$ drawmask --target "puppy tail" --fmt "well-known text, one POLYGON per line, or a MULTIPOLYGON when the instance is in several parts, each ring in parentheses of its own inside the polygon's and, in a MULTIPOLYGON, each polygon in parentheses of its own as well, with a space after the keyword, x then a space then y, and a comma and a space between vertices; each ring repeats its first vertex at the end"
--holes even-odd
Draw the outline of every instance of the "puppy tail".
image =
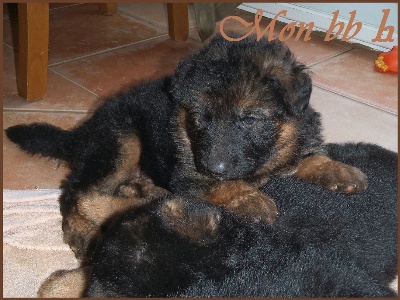
POLYGON ((22 124, 10 127, 5 130, 6 135, 11 141, 15 143, 23 150, 31 154, 38 154, 44 156, 70 161, 73 153, 72 136, 72 132, 64 130, 49 124, 43 123, 35 123, 27 125, 22 124))

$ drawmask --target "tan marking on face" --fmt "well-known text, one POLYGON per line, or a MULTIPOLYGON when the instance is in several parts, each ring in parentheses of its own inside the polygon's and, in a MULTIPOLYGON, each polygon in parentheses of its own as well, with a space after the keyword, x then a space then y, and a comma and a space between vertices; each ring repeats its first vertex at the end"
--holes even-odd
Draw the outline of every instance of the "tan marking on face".
POLYGON ((285 162, 293 157, 293 153, 294 155, 298 146, 297 142, 299 137, 298 126, 297 122, 282 122, 279 131, 279 136, 278 140, 276 144, 276 148, 279 149, 277 153, 278 160, 285 162))
POLYGON ((187 113, 185 109, 181 108, 178 115, 177 124, 175 124, 175 135, 177 150, 177 155, 179 159, 182 164, 182 168, 184 168, 186 172, 191 174, 194 176, 198 176, 194 164, 194 159, 192 151, 191 141, 188 135, 187 122, 187 113))
POLYGON ((259 109, 259 105, 256 103, 255 102, 254 98, 250 96, 243 95, 243 96, 237 98, 237 101, 235 102, 236 108, 237 110, 242 111, 250 110, 255 108, 259 109))
MULTIPOLYGON (((279 121, 278 130, 279 132, 277 141, 274 146, 275 150, 276 150, 269 159, 265 162, 263 166, 256 171, 254 175, 257 176, 263 175, 264 179, 268 178, 273 175, 276 175, 276 173, 287 172, 289 168, 293 168, 287 164, 293 159, 296 154, 298 143, 299 134, 296 122, 289 122, 279 121)), ((259 180, 263 181, 263 177, 259 180)))
POLYGON ((174 220, 181 220, 185 218, 185 212, 184 214, 183 204, 181 203, 180 199, 173 200, 167 201, 163 204, 161 208, 161 212, 164 218, 170 222, 174 222, 174 220))
POLYGON ((181 108, 179 112, 178 124, 178 128, 180 141, 184 146, 190 146, 190 140, 188 136, 187 123, 187 113, 185 109, 181 108))
POLYGON ((210 210, 206 212, 196 213, 187 212, 185 209, 183 199, 178 198, 165 201, 160 209, 161 215, 166 225, 180 235, 188 238, 192 241, 201 244, 205 243, 216 234, 220 220, 219 214, 215 210, 210 210))

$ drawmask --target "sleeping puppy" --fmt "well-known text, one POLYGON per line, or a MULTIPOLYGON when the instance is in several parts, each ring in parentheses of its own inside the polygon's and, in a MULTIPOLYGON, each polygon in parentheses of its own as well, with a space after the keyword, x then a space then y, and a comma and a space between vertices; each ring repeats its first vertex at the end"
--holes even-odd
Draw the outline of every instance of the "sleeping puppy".
POLYGON ((63 183, 60 201, 65 241, 71 246, 78 258, 83 258, 89 253, 100 231, 101 224, 92 221, 98 203, 105 201, 111 202, 100 207, 110 207, 111 211, 102 211, 101 215, 113 215, 113 208, 119 211, 144 204, 131 201, 131 196, 137 194, 137 173, 141 172, 147 175, 153 183, 186 201, 194 197, 222 207, 245 219, 271 224, 276 221, 278 211, 273 199, 259 190, 272 176, 291 175, 338 192, 355 193, 364 191, 367 187, 367 177, 359 169, 333 160, 327 157, 321 134, 320 115, 309 106, 312 83, 306 67, 295 59, 289 49, 279 41, 256 40, 254 36, 238 42, 230 42, 217 34, 202 48, 182 61, 171 76, 139 85, 104 102, 95 112, 91 118, 70 131, 45 124, 18 125, 6 129, 7 137, 29 153, 53 157, 67 161, 72 171, 63 183))
POLYGON ((304 297, 396 297, 396 293, 388 285, 396 277, 398 256, 397 249, 397 154, 374 145, 360 144, 348 144, 343 146, 330 145, 328 149, 332 158, 364 169, 371 183, 366 193, 354 195, 338 194, 290 177, 273 178, 262 190, 274 197, 281 216, 273 225, 253 222, 238 217, 218 207, 195 198, 190 200, 169 196, 155 204, 131 211, 113 222, 96 248, 92 261, 87 296, 92 297, 304 297))
POLYGON ((397 290, 397 154, 376 146, 367 144, 329 144, 327 150, 330 158, 365 169, 370 181, 370 187, 365 193, 354 195, 338 194, 300 181, 292 177, 275 177, 261 190, 274 197, 282 215, 273 226, 247 221, 199 199, 184 200, 171 195, 139 209, 133 209, 120 218, 114 220, 97 246, 91 264, 81 269, 56 271, 44 282, 38 293, 38 297, 142 297, 146 296, 161 297, 169 296, 180 297, 395 297, 397 290))

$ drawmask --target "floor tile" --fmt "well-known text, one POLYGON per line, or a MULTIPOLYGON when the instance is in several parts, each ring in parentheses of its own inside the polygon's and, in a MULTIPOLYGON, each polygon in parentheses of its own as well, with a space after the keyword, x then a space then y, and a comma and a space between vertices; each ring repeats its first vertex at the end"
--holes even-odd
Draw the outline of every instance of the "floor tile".
POLYGON ((356 100, 388 111, 397 114, 398 108, 398 78, 397 74, 382 73, 378 72, 374 69, 374 61, 376 57, 375 53, 370 51, 359 49, 354 49, 349 52, 313 66, 311 69, 314 73, 313 81, 315 85, 336 93, 356 100))
POLYGON ((43 99, 32 101, 28 101, 18 95, 17 88, 17 83, 14 58, 14 51, 4 45, 3 50, 3 109, 33 110, 74 111, 83 111, 90 110, 100 102, 100 98, 76 85, 56 74, 50 70, 48 72, 48 79, 46 95, 43 99))
MULTIPOLYGON (((167 30, 138 20, 118 12, 111 16, 106 16, 100 13, 97 4, 83 4, 50 11, 49 56, 49 65, 67 60, 74 59, 81 56, 108 50, 158 36, 167 33, 167 30)), ((16 37, 15 26, 12 33, 10 22, 4 22, 4 42, 8 45, 12 46, 16 37)))
MULTIPOLYGON (((62 179, 68 174, 68 168, 62 162, 52 159, 36 156, 29 155, 20 150, 17 146, 7 139, 3 131, 3 189, 33 189, 37 188, 42 189, 59 187, 62 179)), ((86 114, 47 113, 39 112, 29 112, 3 111, 3 128, 5 129, 10 126, 22 123, 43 122, 48 122, 57 126, 67 129, 71 128, 88 117, 86 114)))
POLYGON ((398 152, 398 117, 392 114, 385 112, 364 104, 335 94, 316 87, 315 87, 312 93, 311 100, 311 104, 314 109, 321 113, 322 117, 322 124, 324 128, 324 136, 328 142, 336 142, 340 143, 347 142, 365 142, 377 144, 393 151, 398 152))
POLYGON ((202 44, 192 40, 184 42, 174 42, 167 36, 159 38, 116 50, 111 52, 107 52, 53 67, 51 68, 64 76, 73 80, 82 86, 96 94, 104 97, 116 92, 127 88, 133 85, 152 78, 159 78, 172 72, 180 59, 202 44))
MULTIPOLYGON (((118 3, 118 10, 123 13, 127 15, 133 16, 137 18, 145 21, 152 24, 166 28, 168 27, 168 22, 167 3, 118 3)), ((193 5, 189 3, 189 9, 188 13, 189 21, 189 28, 193 28, 196 24, 194 10, 193 5)))
MULTIPOLYGON (((8 46, 3 46, 3 127, 29 122, 48 122, 68 129, 87 118, 102 98, 141 81, 166 75, 173 70, 180 59, 202 44, 195 27, 193 6, 190 11, 190 39, 185 42, 174 42, 167 35, 167 16, 164 3, 119 3, 119 13, 111 17, 103 16, 95 4, 80 4, 68 7, 59 4, 51 5, 50 28, 50 63, 47 96, 39 101, 29 102, 17 96, 15 72, 16 59, 15 52, 8 46)), ((314 75, 314 89, 311 99, 311 105, 321 112, 325 135, 328 142, 355 142, 359 141, 375 143, 397 152, 398 134, 397 100, 398 94, 397 75, 377 73, 373 70, 374 52, 352 49, 352 45, 333 42, 324 42, 321 37, 313 35, 310 41, 304 42, 290 39, 286 42, 300 61, 310 65, 314 75)), ((8 140, 3 134, 3 187, 10 189, 58 188, 69 168, 55 160, 27 155, 8 140)), ((5 17, 3 30, 5 43, 10 46, 17 32, 11 32, 10 20, 5 17)), ((224 29, 248 32, 238 22, 228 21, 224 29)), ((248 22, 254 21, 254 14, 238 11, 236 13, 248 22)), ((284 27, 278 23, 275 27, 275 35, 284 27)), ((270 20, 262 20, 261 29, 265 28, 270 20)), ((218 33, 220 21, 215 27, 218 33)))

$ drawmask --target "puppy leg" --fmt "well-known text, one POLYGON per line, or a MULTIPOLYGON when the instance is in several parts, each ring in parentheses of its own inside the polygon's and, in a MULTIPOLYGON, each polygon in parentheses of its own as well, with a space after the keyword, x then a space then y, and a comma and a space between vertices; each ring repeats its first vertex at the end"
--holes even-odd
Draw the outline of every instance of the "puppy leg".
POLYGON ((63 232, 63 236, 64 242, 68 244, 75 255, 77 259, 83 262, 89 257, 89 255, 93 249, 95 242, 101 235, 101 227, 88 220, 87 218, 83 216, 75 209, 69 215, 63 218, 62 226, 63 232))
POLYGON ((239 180, 237 181, 225 181, 212 186, 205 195, 205 199, 212 203, 223 207, 239 216, 250 219, 253 221, 258 222, 262 221, 271 224, 275 222, 278 214, 277 207, 272 199, 254 187, 243 181, 239 180))
POLYGON ((77 206, 74 211, 63 218, 63 224, 64 242, 66 242, 74 252, 77 259, 82 260, 89 257, 94 245, 102 233, 102 226, 106 225, 107 221, 113 217, 131 208, 139 207, 151 201, 151 199, 140 199, 140 201, 134 201, 137 199, 128 198, 124 198, 95 193, 94 191, 82 197, 78 202, 77 206))
POLYGON ((84 297, 85 292, 87 288, 87 283, 90 271, 90 267, 84 267, 71 270, 60 270, 56 271, 49 276, 41 285, 37 294, 38 298, 80 298, 84 297))
POLYGON ((331 159, 325 156, 319 156, 315 155, 307 158, 302 161, 294 175, 302 179, 319 185, 331 190, 340 192, 351 193, 356 193, 364 191, 368 185, 367 176, 359 169, 331 159))
POLYGON ((168 191, 160 187, 155 185, 151 180, 144 177, 138 177, 128 183, 122 184, 118 187, 115 192, 115 196, 119 197, 132 198, 149 198, 153 199, 162 197, 168 194, 168 191))
POLYGON ((64 218, 63 222, 64 240, 68 243, 78 259, 83 259, 91 250, 95 242, 101 236, 101 228, 105 226, 110 219, 120 214, 129 209, 140 207, 149 203, 158 198, 167 194, 167 190, 157 187, 151 182, 145 180, 137 179, 121 187, 120 186, 118 194, 125 196, 116 196, 105 194, 103 192, 93 189, 79 196, 76 207, 74 207, 73 212, 69 214, 64 218))
POLYGON ((72 174, 63 184, 63 193, 60 199, 61 212, 63 216, 64 241, 70 245, 78 259, 83 259, 101 233, 101 227, 110 217, 131 207, 135 207, 147 203, 147 199, 139 199, 143 193, 151 194, 152 182, 146 183, 137 175, 140 171, 139 163, 141 151, 141 144, 139 138, 134 134, 109 138, 116 143, 114 148, 105 155, 95 147, 98 151, 91 150, 86 153, 87 159, 78 161, 72 174))
POLYGON ((87 258, 89 258, 95 244, 102 234, 102 229, 112 217, 116 216, 131 208, 137 208, 151 202, 152 198, 129 198, 112 196, 99 193, 99 192, 92 191, 85 194, 80 198, 74 211, 63 219, 63 226, 64 240, 71 248, 79 260, 83 261, 87 258))
POLYGON ((151 202, 155 199, 165 195, 169 192, 161 188, 154 186, 150 186, 137 182, 134 184, 121 186, 120 189, 119 194, 124 194, 125 196, 121 197, 104 194, 94 190, 82 196, 78 203, 78 210, 80 214, 93 223, 99 226, 103 225, 111 218, 129 209, 137 208, 145 205, 151 202))
POLYGON ((118 158, 116 161, 115 171, 105 177, 97 185, 92 185, 88 192, 78 192, 73 188, 67 185, 64 195, 60 200, 63 214, 63 221, 64 241, 68 243, 78 259, 86 259, 96 241, 101 235, 101 229, 109 219, 116 215, 121 213, 128 209, 142 206, 159 197, 165 194, 165 190, 155 186, 151 180, 146 178, 140 174, 140 169, 139 164, 141 149, 141 144, 136 135, 127 135, 120 138, 120 146, 118 158))
POLYGON ((189 238, 189 240, 198 244, 205 244, 211 240, 216 234, 220 220, 220 214, 217 209, 204 201, 192 199, 188 200, 183 198, 178 197, 176 198, 168 199, 162 203, 158 210, 158 214, 166 227, 178 233, 182 236, 189 238))

